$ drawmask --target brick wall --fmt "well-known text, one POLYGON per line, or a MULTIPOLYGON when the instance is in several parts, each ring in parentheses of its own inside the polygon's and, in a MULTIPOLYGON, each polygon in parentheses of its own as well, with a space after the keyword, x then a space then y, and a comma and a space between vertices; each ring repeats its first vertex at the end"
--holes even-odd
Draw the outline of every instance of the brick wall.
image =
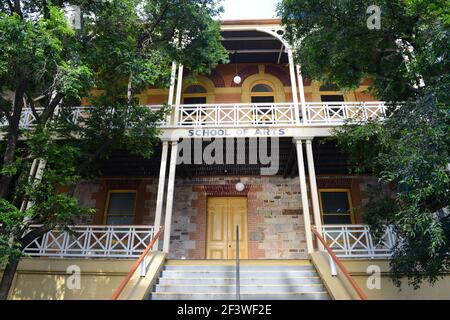
MULTIPOLYGON (((99 191, 99 185, 94 182, 82 182, 77 185, 75 190, 74 197, 78 199, 79 204, 84 208, 96 208, 96 201, 93 195, 99 191)), ((78 218, 78 224, 94 224, 94 216, 86 216, 78 218)))
MULTIPOLYGON (((297 179, 284 179, 280 177, 245 177, 240 179, 247 187, 244 192, 248 199, 248 217, 249 259, 275 259, 279 258, 290 259, 306 258, 306 249, 299 183, 297 179)), ((231 196, 238 195, 234 190, 235 184, 239 181, 238 177, 207 177, 190 180, 176 180, 173 219, 171 235, 171 258, 204 259, 206 250, 205 246, 206 240, 207 200, 208 196, 231 196)))
MULTIPOLYGON (((240 195, 247 196, 248 202, 248 248, 250 259, 301 259, 307 257, 300 188, 298 178, 286 179, 276 176, 272 177, 242 177, 241 181, 246 185, 246 189, 241 193, 236 192, 234 186, 239 181, 239 177, 200 177, 190 180, 176 179, 174 199, 171 238, 171 247, 170 258, 206 259, 207 200, 209 196, 233 196, 240 195)), ((96 181, 80 183, 76 189, 75 195, 83 206, 97 209, 97 213, 93 216, 82 219, 79 223, 92 224, 103 224, 104 214, 108 191, 118 189, 137 189, 136 212, 136 224, 153 224, 156 204, 157 184, 157 178, 125 178, 101 179, 96 181)), ((317 177, 318 188, 350 188, 353 205, 356 210, 356 223, 361 223, 360 206, 365 203, 367 185, 376 183, 376 179, 370 177, 341 175, 343 176, 326 175, 317 177)))
POLYGON ((80 224, 89 224, 102 225, 104 222, 104 216, 108 193, 109 191, 118 190, 136 190, 135 215, 135 224, 154 224, 154 213, 156 205, 157 180, 144 178, 116 178, 112 179, 99 179, 95 181, 90 181, 79 183, 76 188, 75 192, 75 196, 83 207, 97 209, 94 215, 80 219, 80 224))

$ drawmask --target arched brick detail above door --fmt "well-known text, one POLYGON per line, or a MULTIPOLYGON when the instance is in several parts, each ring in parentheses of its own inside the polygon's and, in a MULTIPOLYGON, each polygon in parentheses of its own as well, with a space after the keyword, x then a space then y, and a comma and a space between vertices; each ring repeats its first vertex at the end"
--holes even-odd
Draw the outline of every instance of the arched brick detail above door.
POLYGON ((232 87, 242 87, 242 83, 249 77, 255 74, 258 74, 259 72, 258 66, 256 65, 251 65, 249 66, 248 66, 239 71, 238 74, 241 78, 242 80, 240 84, 236 84, 232 79, 231 86, 232 87))
POLYGON ((272 75, 276 77, 282 82, 284 86, 291 86, 291 84, 290 75, 283 69, 277 66, 271 65, 267 65, 265 68, 265 73, 268 74, 272 75))
POLYGON ((211 74, 207 77, 213 82, 215 87, 217 88, 221 88, 225 87, 225 82, 222 76, 217 70, 213 70, 211 74))

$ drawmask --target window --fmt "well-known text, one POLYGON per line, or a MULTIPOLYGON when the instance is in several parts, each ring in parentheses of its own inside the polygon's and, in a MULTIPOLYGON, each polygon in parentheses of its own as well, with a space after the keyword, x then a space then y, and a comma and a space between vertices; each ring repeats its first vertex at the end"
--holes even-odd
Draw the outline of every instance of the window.
POLYGON ((331 83, 327 83, 320 86, 319 91, 340 91, 340 88, 335 84, 331 83))
POLYGON ((266 84, 256 84, 251 90, 251 102, 254 103, 271 103, 275 102, 274 92, 271 86, 270 86, 266 84))
MULTIPOLYGON (((336 94, 332 93, 331 94, 327 93, 324 93, 320 95, 322 103, 323 102, 327 102, 331 106, 330 102, 345 102, 344 97, 340 92, 340 88, 336 85, 332 83, 327 83, 320 86, 319 91, 324 92, 336 92, 336 94)), ((337 103, 336 106, 340 106, 340 103, 337 103)))
MULTIPOLYGON (((256 104, 271 104, 275 102, 275 98, 274 93, 272 87, 266 84, 256 84, 251 91, 251 103, 256 104)), ((270 108, 262 106, 259 106, 258 108, 257 120, 255 124, 272 124, 270 112, 270 108)))
POLYGON ((198 105, 202 105, 207 103, 207 92, 206 88, 201 85, 191 85, 185 89, 183 96, 183 104, 188 105, 192 105, 192 107, 184 107, 183 114, 183 125, 190 125, 196 119, 201 122, 201 120, 204 116, 204 112, 202 109, 200 112, 200 117, 198 120, 196 114, 198 105))
POLYGON ((191 85, 193 86, 189 86, 185 91, 185 94, 192 94, 207 93, 207 91, 203 86, 199 85, 191 85))
POLYGON ((206 99, 207 91, 203 86, 199 85, 192 85, 185 89, 183 97, 183 104, 206 104, 207 98, 206 99))
POLYGON ((321 101, 324 102, 344 102, 344 97, 341 95, 321 95, 321 101))
POLYGON ((183 100, 183 104, 191 105, 206 104, 206 97, 185 97, 183 100))
POLYGON ((329 107, 329 115, 332 119, 333 118, 341 119, 344 115, 343 105, 342 102, 344 102, 344 97, 341 95, 321 95, 321 101, 327 103, 329 107))
POLYGON ((251 98, 251 102, 254 103, 274 103, 274 97, 272 96, 252 96, 251 98))
POLYGON ((353 215, 351 202, 350 189, 323 189, 319 190, 320 198, 320 204, 323 224, 349 224, 353 223, 353 215))
POLYGON ((134 224, 135 213, 135 209, 136 191, 109 191, 106 209, 106 216, 105 223, 108 225, 129 225, 134 224))
POLYGON ((273 90, 269 85, 265 84, 256 84, 252 89, 252 93, 262 93, 273 92, 273 90))

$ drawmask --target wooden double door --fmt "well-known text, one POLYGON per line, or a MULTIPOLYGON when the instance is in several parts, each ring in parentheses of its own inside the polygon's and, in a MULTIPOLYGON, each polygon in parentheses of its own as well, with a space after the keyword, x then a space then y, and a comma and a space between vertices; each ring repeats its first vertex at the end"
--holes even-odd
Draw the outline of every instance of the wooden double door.
POLYGON ((247 197, 209 197, 207 205, 207 238, 206 253, 207 259, 236 259, 236 225, 239 225, 239 255, 240 259, 248 259, 248 244, 247 221, 247 197))

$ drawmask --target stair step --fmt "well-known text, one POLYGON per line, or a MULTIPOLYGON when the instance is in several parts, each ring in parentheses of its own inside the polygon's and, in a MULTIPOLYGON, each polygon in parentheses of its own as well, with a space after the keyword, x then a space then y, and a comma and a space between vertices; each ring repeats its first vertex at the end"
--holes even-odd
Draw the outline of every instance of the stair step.
MULTIPOLYGON (((298 293, 280 293, 263 292, 259 293, 240 294, 240 300, 329 300, 330 298, 327 292, 310 292, 306 293, 302 292, 298 293)), ((203 293, 180 293, 166 292, 162 293, 161 292, 157 293, 152 293, 151 297, 153 301, 154 300, 236 300, 236 295, 232 293, 207 294, 203 293)))
MULTIPOLYGON (((315 268, 311 265, 283 265, 279 266, 271 265, 241 265, 240 268, 241 271, 315 271, 315 268)), ((214 265, 210 266, 198 265, 169 265, 164 267, 164 270, 171 271, 184 271, 184 272, 204 270, 209 271, 236 271, 236 265, 214 265)))
MULTIPOLYGON (((250 266, 308 266, 312 266, 312 263, 308 260, 285 260, 281 259, 271 260, 254 260, 244 259, 240 261, 241 266, 247 265, 250 266)), ((235 266, 236 263, 235 260, 172 260, 167 260, 166 266, 228 266, 235 266)))
MULTIPOLYGON (((315 268, 308 260, 243 260, 240 266, 240 299, 245 300, 329 300, 330 297, 315 268)), ((235 262, 230 260, 169 260, 165 265, 150 297, 153 300, 236 300, 236 269, 235 262)))
MULTIPOLYGON (((293 285, 298 284, 322 284, 321 279, 317 276, 312 277, 279 277, 255 278, 257 277, 249 278, 241 278, 240 281, 241 285, 251 285, 256 283, 262 285, 273 285, 280 284, 278 285, 291 284, 293 285)), ((194 284, 203 285, 235 285, 236 279, 234 276, 229 278, 166 278, 159 278, 159 284, 166 285, 196 285, 194 284)))
MULTIPOLYGON (((305 285, 240 285, 240 292, 243 294, 257 294, 261 292, 274 293, 288 293, 299 292, 303 293, 310 292, 322 292, 326 290, 322 284, 309 284, 305 285)), ((156 285, 155 292, 178 293, 203 293, 207 294, 232 293, 236 292, 236 285, 156 285)))
MULTIPOLYGON (((235 271, 217 271, 203 270, 187 271, 167 270, 162 271, 162 277, 175 278, 232 278, 236 275, 235 271)), ((262 271, 248 270, 243 270, 240 272, 240 276, 242 279, 249 278, 253 279, 255 278, 278 277, 284 277, 317 276, 316 271, 303 270, 299 270, 291 271, 293 270, 270 271, 260 270, 262 271)))

